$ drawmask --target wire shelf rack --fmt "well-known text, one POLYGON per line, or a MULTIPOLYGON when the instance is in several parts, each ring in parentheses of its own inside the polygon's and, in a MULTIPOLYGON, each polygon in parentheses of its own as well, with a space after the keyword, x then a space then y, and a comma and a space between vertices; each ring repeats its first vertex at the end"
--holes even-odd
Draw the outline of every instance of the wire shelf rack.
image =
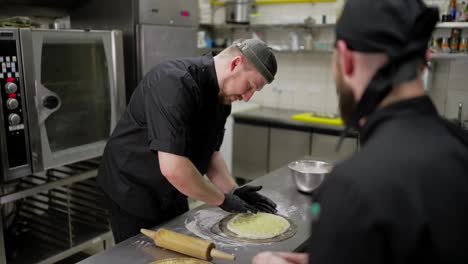
POLYGON ((111 236, 107 210, 102 207, 102 193, 97 189, 96 180, 97 170, 99 163, 98 158, 52 169, 40 174, 31 175, 2 187, 4 192, 0 197, 0 203, 3 207, 2 214, 5 245, 5 253, 8 264, 33 263, 53 263, 53 259, 64 252, 94 241, 104 235, 108 237, 111 236))

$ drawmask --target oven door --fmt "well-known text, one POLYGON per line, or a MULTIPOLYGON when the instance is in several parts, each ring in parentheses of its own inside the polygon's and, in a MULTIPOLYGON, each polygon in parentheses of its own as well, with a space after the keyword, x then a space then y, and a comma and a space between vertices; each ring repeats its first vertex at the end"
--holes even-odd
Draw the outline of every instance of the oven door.
POLYGON ((22 44, 27 105, 30 125, 30 141, 34 172, 98 156, 102 154, 106 141, 125 107, 122 40, 120 31, 45 30, 23 29, 20 32, 22 44))

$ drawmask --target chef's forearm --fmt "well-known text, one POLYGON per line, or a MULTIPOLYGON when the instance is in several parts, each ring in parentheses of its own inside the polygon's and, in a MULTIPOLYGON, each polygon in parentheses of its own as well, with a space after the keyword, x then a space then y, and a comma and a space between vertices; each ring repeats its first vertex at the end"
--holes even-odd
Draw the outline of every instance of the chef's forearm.
POLYGON ((168 181, 178 190, 182 193, 194 199, 199 200, 212 205, 219 206, 224 200, 224 194, 215 186, 209 181, 204 178, 189 159, 185 157, 163 152, 158 153, 161 171, 168 181))
POLYGON ((234 179, 231 177, 224 159, 220 153, 221 152, 214 152, 211 159, 210 165, 207 172, 207 175, 211 182, 219 188, 222 192, 226 193, 230 191, 237 186, 234 179))

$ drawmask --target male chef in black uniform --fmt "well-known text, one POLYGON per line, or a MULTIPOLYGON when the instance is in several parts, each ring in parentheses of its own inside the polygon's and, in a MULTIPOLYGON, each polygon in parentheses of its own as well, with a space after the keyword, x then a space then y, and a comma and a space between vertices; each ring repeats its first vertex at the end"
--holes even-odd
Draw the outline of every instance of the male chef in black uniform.
POLYGON ((468 263, 468 134, 440 117, 430 98, 425 95, 421 75, 425 62, 427 46, 438 17, 437 9, 427 7, 422 0, 348 0, 336 28, 336 43, 333 64, 341 114, 348 128, 355 128, 360 132, 361 150, 352 157, 337 165, 321 186, 314 197, 312 205, 313 221, 309 254, 269 252, 258 254, 252 263, 307 263, 316 264, 373 263, 468 263))
POLYGON ((277 70, 276 59, 271 50, 264 42, 255 39, 239 40, 216 56, 210 54, 200 57, 171 60, 158 65, 145 76, 134 92, 127 108, 112 134, 106 146, 98 174, 98 184, 103 191, 110 211, 110 221, 116 244, 139 233, 140 228, 151 228, 188 211, 187 196, 221 208, 230 212, 276 212, 276 204, 266 197, 258 193, 262 186, 248 186, 238 187, 229 173, 224 160, 219 151, 223 138, 225 121, 231 110, 231 103, 237 100, 247 101, 266 84, 272 82, 277 70))

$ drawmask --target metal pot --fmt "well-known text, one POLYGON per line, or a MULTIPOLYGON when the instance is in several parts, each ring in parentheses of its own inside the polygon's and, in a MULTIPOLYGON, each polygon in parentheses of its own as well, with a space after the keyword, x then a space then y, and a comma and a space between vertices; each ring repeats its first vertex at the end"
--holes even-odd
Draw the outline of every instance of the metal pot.
POLYGON ((252 8, 253 1, 251 0, 226 0, 225 3, 226 19, 226 23, 245 24, 249 24, 250 22, 250 16, 252 8))
POLYGON ((288 164, 290 171, 295 183, 298 190, 302 192, 309 193, 313 192, 322 182, 327 174, 331 171, 332 165, 326 162, 313 160, 298 160, 300 161, 295 161, 288 164))

